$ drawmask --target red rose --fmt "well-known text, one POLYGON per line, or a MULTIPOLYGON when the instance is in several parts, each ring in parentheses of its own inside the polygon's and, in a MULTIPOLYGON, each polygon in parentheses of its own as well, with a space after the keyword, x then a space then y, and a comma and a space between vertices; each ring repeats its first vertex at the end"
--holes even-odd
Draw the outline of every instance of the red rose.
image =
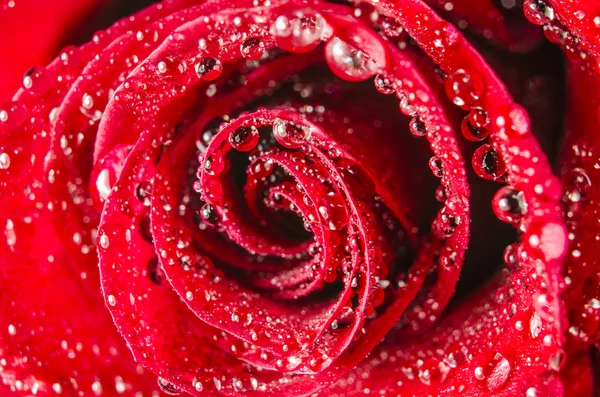
MULTIPOLYGON (((597 191, 592 187, 600 168, 594 129, 598 116, 600 9, 591 2, 543 1, 454 1, 384 0, 353 3, 312 0, 254 0, 220 1, 164 0, 95 33, 85 45, 65 47, 48 66, 28 69, 19 91, 0 110, 0 220, 6 238, 0 240, 0 369, 5 395, 134 396, 162 394, 288 396, 430 395, 521 396, 592 395, 600 314, 600 265, 597 258, 597 191)), ((6 34, 13 50, 2 55, 7 73, 52 54, 56 46, 81 38, 68 32, 89 30, 81 20, 99 5, 91 0, 63 13, 59 2, 35 29, 44 40, 30 52, 28 8, 15 1, 3 6, 0 16, 8 33, 19 27, 29 34, 6 34)), ((93 17, 87 25, 102 24, 105 17, 93 17)))

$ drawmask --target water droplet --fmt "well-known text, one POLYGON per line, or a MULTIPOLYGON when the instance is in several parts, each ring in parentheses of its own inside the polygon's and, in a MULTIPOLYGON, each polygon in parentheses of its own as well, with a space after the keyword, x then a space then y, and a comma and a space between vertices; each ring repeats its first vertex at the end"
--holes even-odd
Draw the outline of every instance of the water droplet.
POLYGON ((540 318, 549 321, 554 321, 554 305, 552 297, 544 293, 538 293, 533 296, 533 306, 537 313, 540 318))
POLYGON ((272 160, 268 159, 260 159, 254 163, 250 169, 250 173, 251 173, 253 177, 258 179, 268 177, 273 171, 274 164, 272 160))
POLYGON ((337 330, 348 327, 354 323, 356 319, 356 314, 352 307, 346 306, 341 309, 341 310, 338 314, 333 322, 332 321, 331 327, 333 330, 337 330))
POLYGON ((479 81, 470 75, 466 73, 462 68, 449 75, 445 84, 446 93, 450 100, 456 105, 465 108, 472 106, 480 97, 482 87, 479 81))
POLYGON ((253 126, 249 127, 241 127, 232 132, 229 137, 229 141, 233 148, 239 151, 243 152, 247 152, 255 148, 258 143, 260 136, 257 128, 253 126))
POLYGON ((8 169, 10 167, 11 161, 10 156, 6 153, 4 152, 0 154, 0 170, 8 169))
POLYGON ((0 109, 0 126, 5 127, 9 129, 15 128, 21 125, 25 120, 27 116, 27 112, 22 104, 18 102, 10 102, 2 105, 0 109))
POLYGON ((489 391, 493 392, 499 390, 506 382, 510 374, 511 368, 510 362, 500 353, 494 353, 486 351, 482 351, 474 357, 471 363, 474 375, 477 380, 485 383, 489 391))
POLYGON ((259 60, 263 56, 265 49, 264 43, 260 39, 256 38, 249 38, 243 42, 240 46, 240 50, 243 57, 250 60, 259 60))
POLYGON ((204 167, 205 172, 209 175, 219 175, 224 171, 225 167, 225 160, 222 154, 219 150, 215 150, 209 155, 205 162, 204 167))
POLYGON ((286 148, 295 149, 300 147, 310 139, 311 135, 311 129, 303 126, 299 126, 281 119, 275 119, 273 125, 273 134, 278 143, 286 148))
POLYGON ((296 13, 291 15, 280 15, 271 26, 270 31, 274 38, 277 45, 284 50, 293 53, 305 53, 314 49, 322 40, 330 35, 331 29, 320 15, 312 12, 296 11, 296 13))
POLYGON ((331 192, 326 195, 322 196, 319 201, 318 212, 325 221, 330 230, 341 230, 348 222, 348 215, 344 201, 339 195, 333 192, 331 192))
POLYGON ((409 129, 411 133, 415 136, 421 137, 425 135, 427 131, 426 128, 425 123, 422 121, 417 117, 413 117, 410 122, 409 125, 409 129))
POLYGON ((441 383, 445 378, 450 369, 442 362, 433 359, 425 360, 418 370, 418 377, 421 382, 426 385, 433 385, 441 383))
POLYGON ((488 144, 485 144, 478 148, 473 154, 472 163, 475 173, 485 179, 492 180, 496 180, 504 175, 506 171, 506 166, 504 161, 492 146, 488 144))
POLYGON ((159 262, 157 258, 152 258, 148 263, 148 275, 151 281, 156 284, 160 285, 162 281, 162 270, 161 270, 159 262))
POLYGON ((461 126, 461 130, 465 138, 471 141, 475 142, 484 140, 489 134, 489 131, 485 128, 489 123, 489 119, 486 112, 481 109, 477 108, 471 110, 467 116, 463 120, 461 126))
POLYGON ((34 67, 27 71, 24 75, 22 83, 24 89, 36 96, 45 94, 49 90, 52 85, 52 80, 45 68, 38 67, 34 67))
POLYGON ((531 337, 535 339, 536 338, 538 337, 542 329, 542 321, 540 316, 538 312, 534 311, 533 315, 531 317, 529 322, 529 326, 531 337))
POLYGON ((454 216, 448 213, 447 209, 445 207, 438 213, 437 224, 439 230, 443 236, 447 236, 451 235, 460 224, 461 220, 460 216, 454 216))
POLYGON ((158 385, 162 392, 163 392, 168 395, 178 395, 181 393, 181 389, 175 385, 168 381, 160 377, 158 377, 157 381, 158 385))
POLYGON ((140 202, 142 202, 144 206, 148 207, 152 204, 151 203, 152 183, 148 181, 144 181, 140 183, 139 183, 136 188, 136 196, 140 202))
POLYGON ((363 81, 373 76, 377 70, 376 65, 370 57, 361 50, 347 43, 336 37, 335 37, 327 43, 325 50, 325 56, 328 64, 334 74, 343 79, 350 81, 363 81))
POLYGON ((519 244, 515 243, 507 246, 504 252, 503 256, 504 262, 508 269, 515 269, 518 264, 518 245, 519 244))
POLYGON ((438 157, 434 156, 430 158, 429 162, 429 166, 434 176, 440 178, 442 177, 444 173, 444 169, 442 160, 438 157))
POLYGON ((382 17, 381 26, 384 34, 389 37, 398 37, 403 31, 403 29, 399 23, 395 20, 391 18, 387 17, 382 17))
POLYGON ((526 211, 524 200, 523 193, 510 186, 504 186, 496 193, 492 201, 492 207, 497 217, 504 222, 511 223, 520 221, 526 211))
POLYGON ((99 241, 100 242, 100 246, 105 249, 107 249, 109 246, 109 238, 106 234, 102 234, 99 241))
POLYGON ((395 92, 393 81, 381 74, 377 74, 379 75, 376 75, 374 80, 375 88, 381 93, 386 95, 391 94, 395 92))
POLYGON ((538 25, 544 25, 549 23, 555 18, 554 9, 543 0, 525 0, 523 4, 523 11, 527 19, 531 22, 538 25))
POLYGON ((222 64, 218 59, 214 58, 203 58, 200 62, 196 64, 196 72, 199 77, 203 80, 208 81, 212 81, 216 79, 221 75, 223 68, 222 64))
POLYGON ((582 168, 574 168, 569 171, 564 180, 564 187, 565 193, 570 202, 574 202, 574 203, 587 200, 589 197, 592 185, 590 178, 582 168))
POLYGON ((200 211, 200 215, 204 222, 208 224, 209 225, 214 226, 218 223, 220 219, 219 215, 215 209, 211 204, 207 203, 201 207, 200 211))
POLYGON ((564 389, 563 384, 558 373, 552 371, 548 371, 543 373, 535 375, 525 380, 521 388, 522 397, 537 397, 560 396, 564 396, 564 389))

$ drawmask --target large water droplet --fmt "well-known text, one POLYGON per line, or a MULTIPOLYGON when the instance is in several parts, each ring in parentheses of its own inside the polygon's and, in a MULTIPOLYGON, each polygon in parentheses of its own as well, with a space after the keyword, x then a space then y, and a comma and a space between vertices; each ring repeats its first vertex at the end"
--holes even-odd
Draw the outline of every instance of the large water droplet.
POLYGON ((310 11, 306 12, 302 11, 297 11, 296 13, 288 15, 280 15, 271 26, 270 31, 274 38, 277 45, 284 50, 295 53, 305 53, 310 51, 316 47, 320 42, 331 34, 331 29, 320 15, 310 11))
POLYGON ((175 385, 168 381, 160 377, 158 377, 157 381, 158 385, 162 392, 169 395, 178 395, 181 393, 181 389, 175 385))
POLYGON ((493 392, 499 390, 506 382, 510 374, 511 368, 510 362, 499 352, 494 352, 482 351, 474 357, 471 363, 474 375, 477 380, 485 383, 488 389, 493 392))
POLYGON ((520 221, 526 211, 523 193, 510 186, 504 186, 496 193, 492 201, 492 207, 494 212, 499 219, 505 222, 511 223, 520 221))
POLYGON ((424 136, 427 132, 425 124, 421 119, 417 117, 413 117, 410 122, 409 125, 409 129, 412 134, 419 137, 424 136))
POLYGON ((480 82, 470 75, 466 73, 462 68, 449 75, 445 84, 446 92, 449 98, 455 105, 466 108, 470 107, 479 99, 482 88, 480 82))
POLYGON ((196 64, 196 72, 199 77, 203 80, 208 81, 212 81, 216 79, 221 75, 223 68, 221 63, 218 59, 214 58, 203 58, 200 62, 196 64))
POLYGON ((461 126, 461 130, 466 139, 475 142, 484 140, 489 134, 489 132, 486 127, 489 123, 489 119, 486 112, 481 109, 477 108, 471 110, 467 116, 463 120, 461 126))
POLYGON ((373 76, 377 69, 375 62, 366 54, 361 50, 347 43, 336 37, 335 37, 327 43, 325 50, 325 56, 328 64, 334 74, 343 79, 350 81, 363 81, 373 76))
POLYGON ((297 125, 281 119, 275 119, 273 125, 273 134, 278 143, 284 147, 292 149, 299 148, 309 140, 311 136, 311 129, 307 127, 297 125))
POLYGON ((333 192, 331 192, 320 198, 318 208, 319 213, 324 220, 327 226, 331 230, 339 230, 347 224, 348 220, 348 215, 344 201, 339 195, 333 192))
POLYGON ((386 95, 391 94, 395 92, 395 88, 392 80, 385 76, 381 74, 377 74, 379 75, 376 75, 374 80, 375 88, 381 93, 386 95))
POLYGON ((574 202, 574 203, 587 200, 589 197, 592 185, 590 178, 582 168, 574 168, 569 171, 564 180, 564 187, 565 193, 569 201, 574 202))
POLYGON ((210 175, 218 175, 224 171, 225 167, 225 159, 222 154, 219 150, 215 150, 208 156, 205 162, 204 167, 205 172, 210 175))
POLYGON ((478 148, 473 154, 472 163, 475 173, 485 179, 492 180, 496 180, 504 175, 506 171, 506 166, 503 159, 501 157, 491 145, 485 144, 478 148))
POLYGON ((260 136, 257 128, 253 126, 248 127, 241 127, 232 132, 229 137, 229 141, 233 148, 239 151, 247 152, 255 148, 258 143, 260 136))
POLYGON ((211 226, 215 226, 219 221, 220 220, 219 215, 216 210, 211 204, 207 203, 201 207, 200 211, 200 215, 203 221, 209 225, 211 226))
POLYGON ((8 169, 10 167, 11 161, 10 156, 5 152, 4 152, 0 154, 0 170, 8 169))
POLYGON ((256 38, 249 38, 243 42, 240 46, 240 50, 243 57, 250 60, 259 60, 263 56, 265 49, 264 43, 260 39, 256 38))
POLYGON ((538 25, 542 25, 550 23, 555 18, 554 9, 543 0, 525 0, 523 4, 523 11, 527 19, 531 22, 538 25))

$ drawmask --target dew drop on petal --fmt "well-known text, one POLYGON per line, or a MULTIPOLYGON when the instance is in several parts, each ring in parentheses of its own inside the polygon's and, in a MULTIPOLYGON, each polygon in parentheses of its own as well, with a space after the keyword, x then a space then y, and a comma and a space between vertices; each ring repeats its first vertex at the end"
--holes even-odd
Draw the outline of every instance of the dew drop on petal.
POLYGON ((501 220, 508 223, 518 222, 522 218, 526 211, 523 193, 510 186, 504 186, 496 193, 492 201, 492 208, 497 217, 501 220))
POLYGON ((506 171, 506 166, 504 161, 501 157, 491 145, 487 144, 481 146, 474 152, 472 160, 473 168, 476 174, 485 179, 492 180, 496 180, 504 175, 506 171))
POLYGON ((158 377, 157 381, 158 385, 162 392, 163 392, 168 395, 177 395, 181 394, 181 389, 175 385, 161 377, 158 377))
POLYGON ((216 79, 221 75, 223 68, 222 64, 218 59, 214 58, 203 58, 200 62, 196 64, 196 72, 199 77, 203 80, 208 81, 212 81, 216 79))
POLYGON ((245 59, 254 60, 259 60, 263 56, 265 49, 264 43, 260 39, 256 38, 249 38, 243 42, 240 46, 240 50, 242 55, 245 59))
POLYGON ((311 136, 311 129, 307 127, 299 126, 281 119, 275 119, 273 125, 273 134, 277 142, 284 147, 292 149, 299 148, 309 140, 311 136))
POLYGON ((0 170, 8 169, 10 167, 11 161, 10 156, 6 153, 4 152, 0 154, 0 170))
POLYGON ((375 73, 377 69, 375 62, 366 54, 362 51, 336 37, 328 42, 325 48, 325 56, 328 64, 334 74, 343 79, 350 81, 362 81, 372 77, 375 73))
POLYGON ((257 128, 253 126, 248 127, 241 127, 232 132, 229 136, 229 142, 235 150, 243 152, 247 152, 253 149, 257 146, 260 136, 257 128))

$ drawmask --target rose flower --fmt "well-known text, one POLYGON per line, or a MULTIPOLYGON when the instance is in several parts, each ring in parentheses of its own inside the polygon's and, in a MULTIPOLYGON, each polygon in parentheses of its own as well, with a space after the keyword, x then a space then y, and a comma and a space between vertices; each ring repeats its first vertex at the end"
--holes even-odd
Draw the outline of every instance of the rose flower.
POLYGON ((0 113, 0 338, 1 396, 221 396, 593 396, 600 320, 599 193, 593 186, 600 172, 597 126, 600 115, 600 9, 593 1, 541 0, 426 0, 165 0, 161 2, 62 1, 10 0, 0 5, 2 83, 0 113))

